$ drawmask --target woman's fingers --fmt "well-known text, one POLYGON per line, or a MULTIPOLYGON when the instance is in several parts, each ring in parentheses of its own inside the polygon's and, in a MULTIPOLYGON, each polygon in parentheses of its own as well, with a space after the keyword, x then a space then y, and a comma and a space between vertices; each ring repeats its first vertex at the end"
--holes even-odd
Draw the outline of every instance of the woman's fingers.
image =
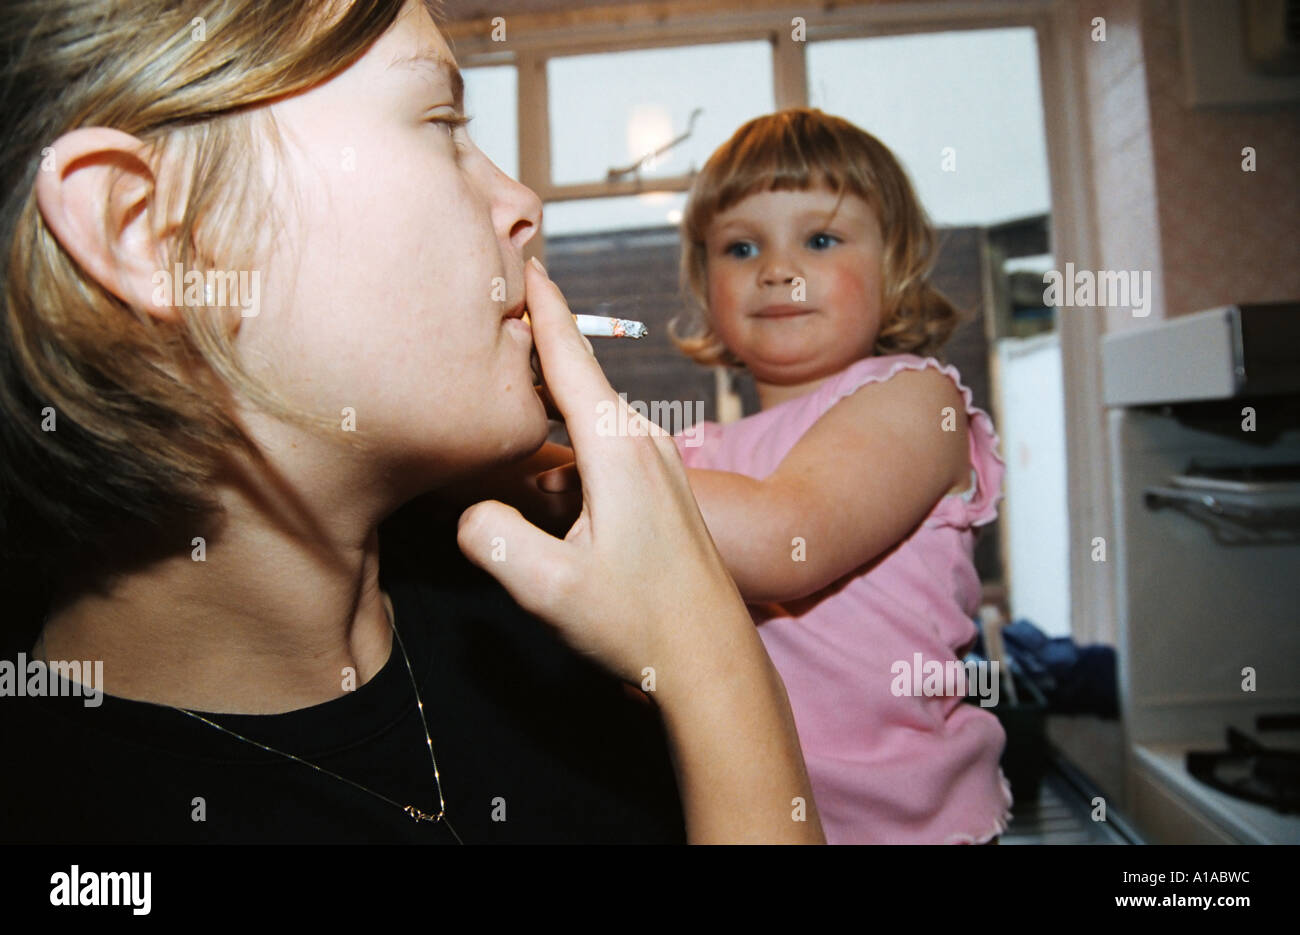
POLYGON ((546 275, 540 264, 530 261, 526 266, 525 279, 530 320, 547 390, 568 429, 575 450, 592 445, 597 435, 597 420, 603 403, 607 405, 617 399, 591 351, 589 342, 579 333, 566 303, 558 288, 546 275))
POLYGON ((556 626, 575 649, 593 656, 624 678, 633 679, 646 666, 662 665, 684 674, 698 649, 695 626, 720 626, 732 632, 722 641, 729 646, 736 630, 753 637, 747 613, 710 539, 670 437, 614 393, 580 335, 559 290, 536 265, 525 272, 529 314, 547 388, 568 429, 576 464, 538 474, 538 489, 556 493, 561 505, 575 484, 581 490, 580 512, 562 541, 529 524, 518 512, 497 502, 480 503, 463 513, 457 538, 466 556, 500 581, 520 605, 556 626), (692 620, 692 626, 682 630, 682 620, 692 620))
POLYGON ((541 617, 552 617, 558 608, 566 606, 567 591, 559 585, 560 578, 557 573, 568 566, 564 542, 548 534, 525 519, 518 510, 498 501, 483 501, 463 511, 458 523, 457 538, 459 547, 469 560, 496 578, 521 607, 541 617))

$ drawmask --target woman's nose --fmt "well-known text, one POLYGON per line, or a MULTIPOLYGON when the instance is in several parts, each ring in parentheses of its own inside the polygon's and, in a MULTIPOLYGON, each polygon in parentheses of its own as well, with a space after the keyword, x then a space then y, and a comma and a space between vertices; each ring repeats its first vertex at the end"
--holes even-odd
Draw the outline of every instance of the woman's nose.
POLYGON ((542 203, 539 197, 533 190, 511 178, 493 165, 495 177, 492 181, 492 212, 494 226, 500 234, 508 238, 516 248, 521 249, 540 229, 542 213, 542 203))

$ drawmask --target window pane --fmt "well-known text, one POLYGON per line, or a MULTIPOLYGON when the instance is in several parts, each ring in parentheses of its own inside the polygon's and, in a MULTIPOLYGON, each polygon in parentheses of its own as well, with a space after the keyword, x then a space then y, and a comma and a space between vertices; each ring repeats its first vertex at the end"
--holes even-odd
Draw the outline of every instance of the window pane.
POLYGON ((518 144, 516 114, 517 108, 517 71, 512 65, 464 68, 466 111, 473 119, 469 126, 470 136, 482 151, 504 172, 513 178, 518 178, 518 144))
POLYGON ((686 193, 655 192, 632 196, 552 202, 545 205, 543 219, 543 229, 546 237, 669 226, 677 227, 686 201, 686 193))
POLYGON ((882 140, 904 164, 934 222, 952 226, 989 224, 1050 211, 1050 191, 1035 34, 1029 27, 830 41, 809 44, 809 95, 814 106, 852 121, 882 140))
POLYGON ((728 138, 740 124, 773 108, 771 49, 767 43, 759 41, 561 57, 548 61, 553 184, 604 181, 610 168, 625 168, 686 131, 694 108, 702 109, 691 138, 641 170, 642 177, 681 175, 701 166, 714 149, 728 138))

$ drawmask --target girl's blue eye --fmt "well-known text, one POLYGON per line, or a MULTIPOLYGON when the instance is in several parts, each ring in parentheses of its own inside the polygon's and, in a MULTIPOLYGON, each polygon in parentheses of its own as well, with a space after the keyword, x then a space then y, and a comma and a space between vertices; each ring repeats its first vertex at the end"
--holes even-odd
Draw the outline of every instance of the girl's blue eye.
POLYGON ((755 248, 752 243, 744 242, 739 242, 728 245, 723 252, 729 256, 739 259, 745 259, 751 257, 755 248))
POLYGON ((811 248, 818 250, 822 250, 840 242, 839 238, 824 232, 819 232, 810 237, 808 243, 811 248))

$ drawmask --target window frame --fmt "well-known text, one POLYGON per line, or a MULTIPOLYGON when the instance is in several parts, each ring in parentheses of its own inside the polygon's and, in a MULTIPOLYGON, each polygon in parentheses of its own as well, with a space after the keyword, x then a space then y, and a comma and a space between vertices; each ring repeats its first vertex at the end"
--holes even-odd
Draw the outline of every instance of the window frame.
POLYGON ((784 18, 781 11, 720 10, 638 22, 634 13, 566 29, 557 23, 574 18, 572 13, 512 17, 506 22, 508 47, 492 40, 493 27, 488 20, 448 24, 445 30, 463 67, 511 64, 517 69, 517 106, 519 180, 538 193, 544 203, 632 195, 655 191, 688 192, 693 177, 689 174, 649 179, 604 180, 556 185, 551 174, 548 64, 551 59, 579 55, 761 41, 767 42, 771 50, 774 109, 809 106, 806 45, 820 41, 1020 26, 1035 29, 1042 61, 1045 3, 985 3, 977 5, 954 4, 951 9, 908 9, 909 5, 852 7, 827 11, 801 9, 784 18), (805 21, 805 40, 793 41, 791 29, 773 29, 773 20, 792 20, 797 16, 805 21), (727 25, 718 27, 722 15, 727 25))

